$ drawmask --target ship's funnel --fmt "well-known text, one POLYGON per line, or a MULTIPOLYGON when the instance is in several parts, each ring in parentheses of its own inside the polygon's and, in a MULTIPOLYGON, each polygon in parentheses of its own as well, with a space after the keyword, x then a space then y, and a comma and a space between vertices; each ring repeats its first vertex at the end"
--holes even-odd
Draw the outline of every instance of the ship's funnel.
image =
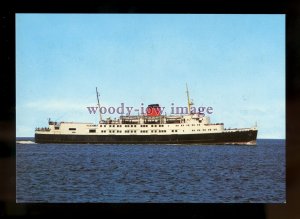
POLYGON ((147 116, 160 116, 161 114, 161 110, 159 104, 150 104, 146 109, 147 116))

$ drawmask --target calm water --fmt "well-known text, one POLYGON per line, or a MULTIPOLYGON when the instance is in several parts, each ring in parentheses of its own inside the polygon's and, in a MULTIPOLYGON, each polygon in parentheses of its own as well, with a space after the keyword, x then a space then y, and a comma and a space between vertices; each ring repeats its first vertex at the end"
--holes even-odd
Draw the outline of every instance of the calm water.
POLYGON ((249 202, 280 203, 285 202, 285 140, 258 140, 257 146, 239 146, 221 145, 217 146, 179 145, 107 145, 35 144, 26 142, 30 144, 17 144, 16 148, 17 196, 17 202, 150 202, 166 202, 170 203, 179 202, 195 202, 199 203, 206 202, 249 202))

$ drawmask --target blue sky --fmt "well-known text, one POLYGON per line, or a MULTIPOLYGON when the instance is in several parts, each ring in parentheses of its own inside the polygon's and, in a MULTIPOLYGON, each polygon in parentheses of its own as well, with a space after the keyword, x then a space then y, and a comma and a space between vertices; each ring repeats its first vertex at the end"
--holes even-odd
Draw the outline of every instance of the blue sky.
MULTIPOLYGON (((186 106, 185 84, 188 83, 190 94, 196 107, 213 107, 213 112, 210 116, 212 122, 223 122, 227 128, 252 127, 256 121, 259 129, 258 138, 285 138, 285 15, 211 15, 189 14, 16 14, 16 136, 34 136, 34 127, 46 127, 48 118, 59 121, 97 122, 99 116, 88 112, 86 106, 96 106, 95 86, 100 90, 100 101, 103 106, 119 107, 121 103, 137 109, 143 105, 157 103, 165 107, 169 114, 172 102, 176 106, 186 106)), ((120 116, 106 114, 103 118, 120 116)))

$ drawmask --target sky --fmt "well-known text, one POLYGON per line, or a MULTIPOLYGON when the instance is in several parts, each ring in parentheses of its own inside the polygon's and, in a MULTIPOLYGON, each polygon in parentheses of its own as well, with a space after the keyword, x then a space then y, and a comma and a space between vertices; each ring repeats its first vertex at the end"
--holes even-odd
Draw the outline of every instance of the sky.
MULTIPOLYGON (((285 15, 225 15, 203 14, 16 14, 16 137, 32 137, 36 127, 47 127, 48 118, 55 121, 91 122, 96 124, 99 120, 99 114, 89 113, 87 107, 97 107, 97 100, 95 90, 98 86, 101 106, 118 108, 123 103, 125 107, 136 109, 131 115, 137 115, 137 111, 149 104, 159 104, 164 107, 167 114, 171 114, 171 106, 187 107, 186 83, 195 107, 213 107, 211 114, 207 114, 213 123, 223 122, 226 128, 239 128, 252 127, 257 123, 258 131, 258 138, 285 138, 285 15)), ((121 115, 105 113, 102 118, 117 118, 121 115)))

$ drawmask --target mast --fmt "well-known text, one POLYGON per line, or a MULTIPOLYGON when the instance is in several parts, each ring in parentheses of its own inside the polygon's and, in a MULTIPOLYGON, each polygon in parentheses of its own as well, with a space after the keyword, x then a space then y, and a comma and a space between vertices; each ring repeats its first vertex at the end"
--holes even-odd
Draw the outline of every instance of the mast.
POLYGON ((101 123, 102 119, 102 117, 100 107, 99 96, 101 95, 98 94, 97 87, 96 88, 96 94, 98 103, 99 115, 100 118, 99 123, 101 123))
POLYGON ((189 95, 188 86, 186 82, 186 89, 188 104, 188 114, 190 114, 191 110, 190 112, 191 103, 189 95))

